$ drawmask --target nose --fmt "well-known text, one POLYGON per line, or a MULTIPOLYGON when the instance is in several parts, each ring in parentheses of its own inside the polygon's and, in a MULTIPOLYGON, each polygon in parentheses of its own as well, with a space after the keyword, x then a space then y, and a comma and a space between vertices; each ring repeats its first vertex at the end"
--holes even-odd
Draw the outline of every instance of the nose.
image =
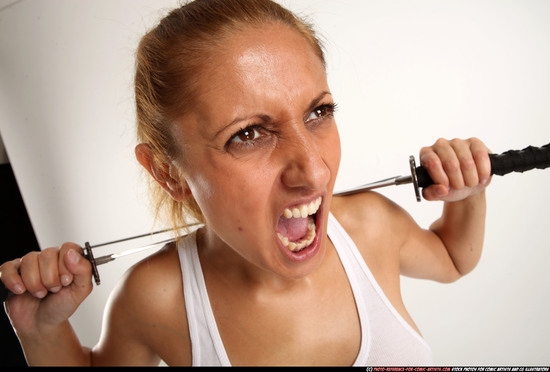
POLYGON ((295 133, 292 139, 287 139, 284 146, 280 147, 281 153, 284 160, 284 166, 281 176, 281 180, 284 185, 290 188, 300 188, 314 190, 324 189, 330 182, 331 173, 329 168, 324 159, 321 147, 315 140, 314 135, 306 131, 299 133, 295 133))

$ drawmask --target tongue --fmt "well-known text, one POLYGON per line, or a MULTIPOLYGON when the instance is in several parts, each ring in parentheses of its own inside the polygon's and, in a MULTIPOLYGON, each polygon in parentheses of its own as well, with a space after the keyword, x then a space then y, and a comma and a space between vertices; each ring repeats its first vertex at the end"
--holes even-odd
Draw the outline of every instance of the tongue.
POLYGON ((292 218, 288 219, 281 215, 277 228, 277 232, 284 236, 288 238, 289 241, 296 241, 300 239, 305 236, 308 230, 308 218, 292 218))

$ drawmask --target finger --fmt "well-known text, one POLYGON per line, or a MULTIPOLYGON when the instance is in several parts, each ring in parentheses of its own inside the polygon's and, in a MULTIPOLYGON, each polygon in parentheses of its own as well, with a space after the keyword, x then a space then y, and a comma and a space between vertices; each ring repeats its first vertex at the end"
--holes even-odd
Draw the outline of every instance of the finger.
POLYGON ((59 249, 55 248, 49 248, 43 250, 38 257, 38 264, 40 272, 41 281, 43 286, 47 288, 49 292, 56 293, 61 289, 61 284, 59 278, 59 270, 58 265, 59 249))
POLYGON ((465 140, 452 140, 450 144, 455 153, 455 156, 458 162, 460 171, 460 179, 454 179, 455 185, 451 180, 451 186, 456 189, 459 189, 465 186, 470 187, 476 187, 479 183, 479 178, 476 164, 471 149, 471 140, 463 141, 465 140))
POLYGON ((440 158, 435 149, 436 145, 440 147, 445 146, 444 140, 439 139, 433 146, 422 148, 420 152, 420 161, 422 165, 428 172, 434 184, 428 187, 423 188, 422 192, 424 199, 432 201, 441 199, 448 195, 450 181, 444 169, 440 158))
POLYGON ((481 141, 475 138, 472 138, 470 146, 472 155, 475 162, 479 180, 479 182, 485 185, 489 184, 491 177, 491 163, 489 155, 489 150, 485 144, 481 141))
POLYGON ((440 159, 443 170, 449 179, 448 186, 453 189, 460 189, 465 186, 460 161, 457 154, 457 148, 460 149, 461 143, 456 140, 452 142, 444 140, 439 140, 434 146, 434 150, 440 159))
POLYGON ((449 185, 449 180, 444 170, 442 165, 441 160, 438 155, 435 151, 433 147, 423 147, 420 152, 420 157, 419 155, 421 165, 426 169, 429 174, 435 185, 449 185))
POLYGON ((21 262, 19 258, 11 261, 6 262, 0 266, 0 278, 5 287, 13 293, 16 294, 21 294, 25 292, 26 288, 20 275, 19 270, 21 262))
POLYGON ((40 254, 40 252, 30 252, 21 258, 20 268, 19 268, 21 277, 26 288, 32 295, 36 297, 41 299, 47 295, 48 289, 42 284, 40 274, 40 270, 38 261, 38 257, 40 254))

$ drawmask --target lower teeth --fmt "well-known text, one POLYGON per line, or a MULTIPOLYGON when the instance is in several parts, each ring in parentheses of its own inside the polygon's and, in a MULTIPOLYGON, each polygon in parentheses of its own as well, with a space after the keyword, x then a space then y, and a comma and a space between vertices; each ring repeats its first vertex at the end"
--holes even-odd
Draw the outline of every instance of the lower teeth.
POLYGON ((308 231, 306 236, 302 239, 298 241, 294 242, 289 242, 288 238, 279 233, 277 234, 283 245, 293 252, 297 252, 301 250, 310 245, 313 241, 316 235, 316 226, 313 217, 309 215, 308 220, 308 231))

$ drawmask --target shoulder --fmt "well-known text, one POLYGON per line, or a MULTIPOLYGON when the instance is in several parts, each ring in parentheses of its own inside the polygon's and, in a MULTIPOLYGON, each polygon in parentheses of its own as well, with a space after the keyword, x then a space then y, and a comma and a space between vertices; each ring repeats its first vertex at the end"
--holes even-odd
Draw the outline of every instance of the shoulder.
POLYGON ((152 326, 156 323, 168 320, 173 317, 176 309, 179 317, 185 312, 185 305, 181 272, 176 243, 171 243, 157 252, 134 265, 126 274, 113 295, 121 309, 129 311, 135 316, 139 316, 141 322, 152 326))
POLYGON ((175 243, 170 243, 157 252, 145 258, 133 266, 126 272, 115 293, 121 300, 128 301, 133 305, 142 304, 146 309, 162 311, 164 302, 173 302, 177 299, 183 301, 183 288, 177 247, 175 243))
POLYGON ((334 216, 346 231, 356 245, 363 258, 379 282, 383 280, 382 276, 390 275, 392 277, 399 274, 400 258, 400 251, 414 229, 415 223, 407 212, 395 203, 382 195, 375 192, 366 192, 342 197, 334 197, 331 210, 334 216))
POLYGON ((107 305, 107 313, 104 324, 104 328, 99 349, 104 355, 118 349, 120 353, 128 354, 124 347, 146 355, 151 354, 166 359, 161 353, 169 351, 170 346, 165 344, 172 342, 177 343, 181 354, 190 344, 181 273, 176 243, 172 243, 136 264, 127 271, 122 279, 112 292, 107 305))
POLYGON ((400 225, 406 220, 410 219, 410 216, 397 204, 382 195, 375 192, 365 192, 347 196, 339 196, 333 197, 331 211, 335 217, 344 228, 351 235, 363 235, 367 233, 372 237, 372 234, 380 233, 390 229, 394 226, 400 225))

